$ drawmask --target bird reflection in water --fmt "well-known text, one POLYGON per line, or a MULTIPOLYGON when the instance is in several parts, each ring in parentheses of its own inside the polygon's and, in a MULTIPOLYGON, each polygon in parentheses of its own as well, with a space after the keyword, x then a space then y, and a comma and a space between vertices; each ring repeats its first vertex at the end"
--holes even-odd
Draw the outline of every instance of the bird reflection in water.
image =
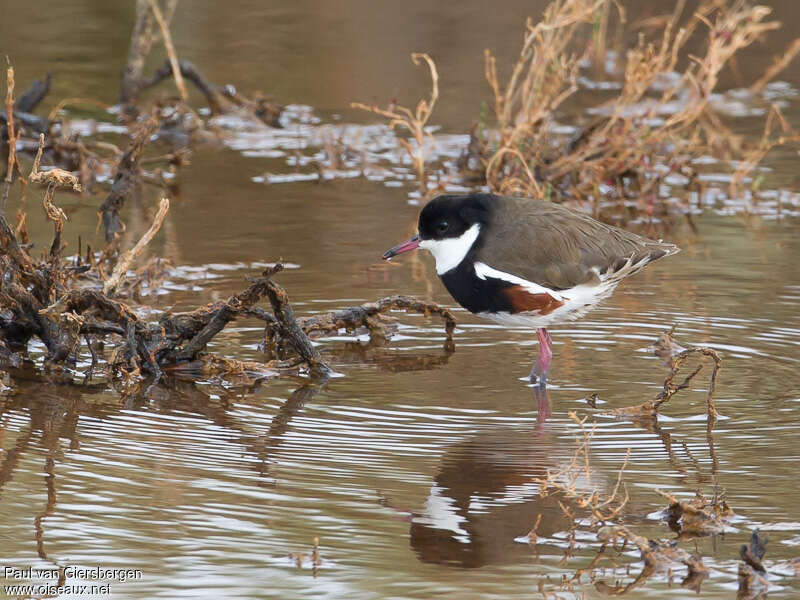
POLYGON ((549 414, 549 405, 545 390, 534 385, 536 399, 539 407, 539 420, 532 429, 505 427, 493 428, 449 448, 442 458, 440 466, 423 509, 411 516, 410 545, 421 561, 470 568, 499 563, 512 563, 531 558, 531 548, 514 540, 529 532, 538 520, 537 535, 546 538, 558 532, 572 530, 574 523, 561 508, 560 503, 569 507, 571 501, 560 494, 541 495, 539 481, 571 460, 575 444, 558 436, 543 423, 549 414))

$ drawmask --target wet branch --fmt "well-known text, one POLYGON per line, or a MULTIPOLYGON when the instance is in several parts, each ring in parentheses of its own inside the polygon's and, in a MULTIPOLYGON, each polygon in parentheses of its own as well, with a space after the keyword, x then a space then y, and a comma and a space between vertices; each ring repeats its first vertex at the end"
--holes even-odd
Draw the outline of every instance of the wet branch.
POLYGON ((668 401, 678 392, 687 388, 692 380, 704 368, 701 363, 678 384, 675 383, 675 378, 689 357, 694 354, 713 359, 713 369, 709 379, 709 383, 706 397, 709 428, 712 428, 718 416, 714 403, 714 395, 717 375, 722 365, 722 360, 716 351, 707 347, 694 347, 684 348, 676 343, 671 331, 663 333, 651 348, 655 354, 663 359, 669 367, 670 371, 663 384, 663 388, 654 401, 649 401, 639 405, 614 409, 610 413, 615 416, 627 418, 657 418, 659 408, 668 401))
POLYGON ((204 350, 209 342, 230 322, 242 313, 246 313, 262 298, 267 295, 270 284, 277 286, 270 281, 271 277, 282 270, 283 266, 279 264, 264 271, 261 277, 252 279, 248 288, 244 291, 231 297, 212 311, 203 314, 199 311, 180 316, 183 323, 192 323, 195 331, 187 343, 181 350, 174 353, 173 362, 180 362, 193 360, 204 350))
POLYGON ((447 338, 452 340, 452 334, 456 324, 455 319, 450 311, 436 304, 405 296, 395 295, 373 302, 365 303, 359 306, 298 319, 298 323, 306 333, 317 332, 327 333, 341 329, 353 330, 359 327, 367 327, 372 335, 377 335, 384 338, 389 337, 383 322, 375 318, 380 314, 399 309, 423 314, 428 317, 433 314, 441 316, 444 320, 447 338))
POLYGON ((674 379, 688 357, 693 354, 709 357, 715 362, 709 381, 709 385, 707 393, 707 410, 709 419, 716 419, 718 414, 715 408, 713 398, 717 374, 721 366, 721 359, 715 350, 705 347, 692 347, 684 350, 671 358, 670 363, 670 372, 664 383, 663 389, 657 397, 654 406, 656 410, 677 392, 688 387, 690 381, 702 368, 702 363, 678 385, 674 385, 674 379))
POLYGON ((146 144, 158 128, 158 123, 153 119, 147 119, 137 130, 126 151, 119 162, 110 192, 100 207, 100 213, 107 243, 113 241, 120 232, 124 231, 124 226, 119 217, 119 211, 139 180, 139 160, 146 144))
POLYGON ((297 323, 286 293, 283 289, 270 281, 266 291, 278 323, 278 331, 283 338, 288 340, 303 360, 307 362, 311 370, 312 375, 323 378, 329 376, 332 372, 330 368, 321 357, 318 351, 297 323))

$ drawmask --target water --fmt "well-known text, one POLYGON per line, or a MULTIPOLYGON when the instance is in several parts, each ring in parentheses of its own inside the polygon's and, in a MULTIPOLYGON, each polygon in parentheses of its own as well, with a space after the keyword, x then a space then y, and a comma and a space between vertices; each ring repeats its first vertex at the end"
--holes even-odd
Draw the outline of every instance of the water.
MULTIPOLYGON (((708 212, 694 218, 698 232, 679 226, 669 235, 685 250, 623 283, 612 298, 581 321, 552 329, 555 355, 548 400, 521 382, 537 351, 532 331, 499 329, 459 310, 455 353, 445 351, 442 323, 400 313, 400 334, 387 345, 354 344, 353 338, 323 338, 320 349, 343 376, 319 388, 302 379, 179 382, 126 395, 102 385, 76 386, 18 376, 0 402, 0 566, 47 568, 66 564, 142 571, 126 581, 109 580, 112 597, 371 598, 522 598, 559 590, 559 581, 590 563, 600 545, 580 524, 575 547, 566 558, 568 521, 554 496, 540 497, 538 479, 570 462, 579 432, 569 414, 592 415, 597 424, 591 449, 591 485, 612 489, 628 449, 626 522, 639 534, 662 539, 674 536, 653 514, 667 505, 656 489, 685 498, 723 488, 736 515, 727 534, 696 542, 712 575, 702 586, 703 598, 730 598, 735 592, 739 548, 756 526, 770 534, 766 567, 800 555, 800 508, 796 501, 796 441, 800 424, 800 283, 796 262, 800 247, 791 205, 781 219, 768 204, 764 216, 708 212), (602 417, 600 411, 652 400, 661 388, 667 369, 645 348, 674 323, 680 342, 709 345, 724 356, 715 398, 722 417, 709 437, 704 416, 708 368, 668 403, 656 427, 602 417), (538 545, 520 543, 541 514, 538 545), (316 569, 309 555, 317 537, 321 562, 316 569), (595 392, 601 401, 594 411, 584 399, 595 392)), ((257 179, 267 173, 292 173, 286 140, 274 146, 283 156, 259 155, 253 148, 269 143, 257 132, 233 136, 227 146, 200 146, 180 176, 181 191, 152 250, 182 266, 170 275, 167 294, 145 302, 179 311, 238 292, 263 263, 281 258, 299 266, 279 275, 299 315, 333 309, 400 292, 452 305, 427 255, 383 264, 380 254, 412 231, 417 213, 408 185, 397 187, 359 177, 269 185, 257 179)), ((450 12, 411 2, 390 13, 365 4, 271 7, 248 1, 232 10, 207 2, 184 5, 175 22, 176 46, 213 80, 271 92, 281 101, 309 104, 322 124, 375 122, 346 108, 351 100, 413 99, 426 92, 424 72, 406 62, 410 50, 431 50, 442 74, 442 99, 433 119, 445 140, 465 133, 487 93, 482 81, 482 47, 496 48, 504 65, 517 47, 525 14, 539 12, 537 3, 514 2, 488 16, 477 2, 450 12)), ((50 68, 56 77, 47 110, 64 96, 90 96, 114 103, 132 10, 127 4, 61 2, 45 21, 34 17, 26 3, 11 2, 0 30, 0 51, 12 56, 20 85, 50 68)), ((211 346, 215 352, 257 361, 260 324, 242 319, 224 331, 211 346)), ((67 241, 94 239, 98 197, 61 196, 58 202, 70 213, 67 241)), ((636 552, 601 563, 596 581, 629 583, 642 568, 636 552)), ((666 575, 653 577, 627 597, 688 598, 678 569, 671 586, 666 575)), ((791 30, 777 35, 741 61, 745 82, 791 37, 791 30)), ((769 158, 771 184, 793 193, 793 155, 786 150, 769 158)), ((130 202, 124 216, 133 237, 147 225, 155 190, 140 203, 130 202)), ((791 598, 800 594, 795 578, 772 573, 770 597, 791 598)), ((39 248, 48 241, 50 229, 29 199, 30 228, 39 248)), ((601 597, 587 575, 559 597, 601 597)), ((774 2, 777 14, 790 24, 798 9, 792 2, 774 2)), ((797 88, 800 68, 795 64, 781 78, 797 88)), ((791 94, 784 112, 796 123, 800 111, 791 94)), ((741 124, 757 132, 757 118, 741 124)))

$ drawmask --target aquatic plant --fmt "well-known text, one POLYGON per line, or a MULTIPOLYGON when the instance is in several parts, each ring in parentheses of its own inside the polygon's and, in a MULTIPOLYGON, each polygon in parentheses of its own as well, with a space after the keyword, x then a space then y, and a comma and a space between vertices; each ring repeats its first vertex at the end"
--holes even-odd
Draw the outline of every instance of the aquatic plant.
MULTIPOLYGON (((688 18, 684 15, 685 1, 678 2, 673 12, 660 21, 661 37, 651 38, 641 31, 634 46, 623 54, 605 49, 609 10, 615 9, 620 24, 625 25, 625 13, 619 4, 610 0, 555 0, 546 8, 540 20, 529 19, 521 51, 508 79, 502 83, 495 58, 488 49, 485 54, 485 75, 494 96, 495 128, 475 129, 469 150, 485 167, 485 181, 491 190, 590 206, 595 215, 609 219, 608 206, 618 213, 624 205, 638 204, 638 211, 668 213, 671 199, 658 192, 668 175, 679 174, 685 179, 684 194, 697 189, 699 170, 694 160, 706 154, 733 163, 729 194, 739 194, 743 180, 774 146, 800 140, 774 105, 770 107, 762 139, 754 146, 733 132, 715 110, 715 95, 721 71, 732 62, 736 54, 781 25, 767 19, 772 9, 743 2, 703 1, 688 18), (558 119, 568 99, 581 91, 580 71, 601 55, 623 75, 605 88, 619 88, 608 101, 591 103, 586 112, 594 119, 569 140, 559 132, 558 119), (705 36, 703 53, 687 56, 686 43, 695 34, 705 36)), ((769 79, 777 75, 800 49, 796 42, 751 89, 752 94, 761 92, 769 79)), ((592 91, 581 96, 585 103, 592 91)))

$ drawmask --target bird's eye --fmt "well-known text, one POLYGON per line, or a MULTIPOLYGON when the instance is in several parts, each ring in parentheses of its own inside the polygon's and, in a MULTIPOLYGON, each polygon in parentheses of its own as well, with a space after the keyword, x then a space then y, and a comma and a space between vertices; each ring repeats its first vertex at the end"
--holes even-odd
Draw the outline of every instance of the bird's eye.
POLYGON ((437 224, 437 232, 442 233, 446 232, 447 231, 449 227, 449 223, 445 220, 441 221, 437 224))

